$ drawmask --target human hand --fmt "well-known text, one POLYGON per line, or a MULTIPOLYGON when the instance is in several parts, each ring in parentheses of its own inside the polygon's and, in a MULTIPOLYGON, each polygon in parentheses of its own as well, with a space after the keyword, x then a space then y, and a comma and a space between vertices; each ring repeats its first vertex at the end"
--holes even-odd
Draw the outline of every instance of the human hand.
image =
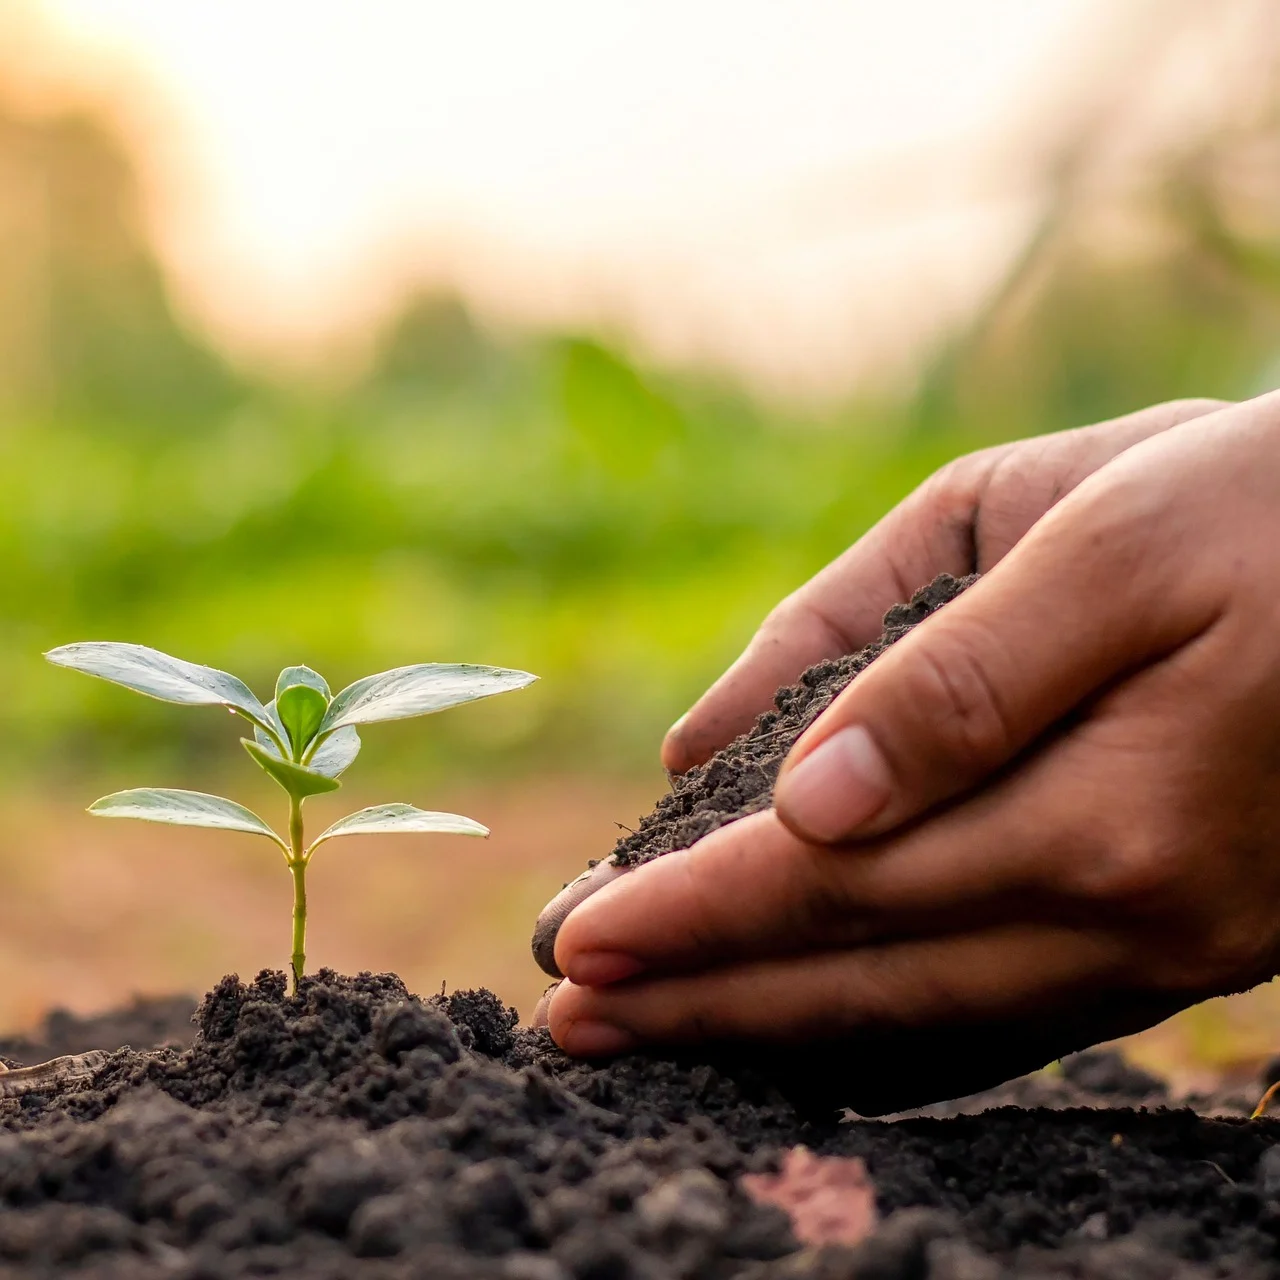
POLYGON ((1158 1020, 1177 1007, 1269 978, 1280 962, 1280 594, 1280 396, 1273 395, 1179 426, 1131 448, 1063 498, 983 579, 877 659, 798 741, 777 784, 776 810, 752 816, 621 877, 572 911, 556 941, 556 959, 568 976, 549 1004, 551 1034, 570 1052, 592 1057, 654 1042, 838 1040, 876 1050, 845 1083, 856 1106, 860 1088, 876 1110, 1002 1079, 1074 1047, 1158 1020), (949 1057, 909 1079, 896 1046, 918 1046, 924 1036, 949 1057), (840 768, 873 761, 869 782, 840 784, 840 768), (858 751, 846 751, 848 733, 863 735, 858 751))
MULTIPOLYGON (((815 662, 856 651, 879 635, 884 612, 945 571, 958 577, 991 569, 1051 506, 1099 468, 1131 446, 1186 421, 1224 407, 1223 402, 1200 399, 1166 403, 1101 424, 994 447, 958 459, 937 472, 845 553, 771 611, 742 656, 670 730, 663 747, 663 762, 672 772, 683 773, 750 728, 756 716, 770 707, 774 693, 815 662)), ((552 976, 560 976, 553 957, 557 931, 571 909, 623 872, 607 858, 569 884, 546 905, 535 926, 532 950, 540 966, 552 976)))
POLYGON ((1222 400, 1192 399, 1165 403, 1099 424, 996 446, 958 458, 937 472, 844 553, 772 610, 739 658, 668 732, 661 751, 664 765, 673 773, 685 773, 751 727, 757 715, 769 709, 776 689, 792 683, 812 664, 856 651, 880 636, 884 612, 945 571, 956 577, 988 571, 1005 556, 1039 518, 1089 476, 1130 447, 1182 423, 1226 407, 1222 400))

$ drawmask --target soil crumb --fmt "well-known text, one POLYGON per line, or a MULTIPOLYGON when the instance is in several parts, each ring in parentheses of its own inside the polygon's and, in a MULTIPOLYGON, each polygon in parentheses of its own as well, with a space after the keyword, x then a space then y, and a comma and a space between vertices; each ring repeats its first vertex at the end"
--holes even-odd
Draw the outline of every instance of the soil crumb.
POLYGON ((0 1125, 0 1276, 207 1280, 273 1276, 545 1280, 663 1280, 667 1277, 758 1280, 1012 1280, 1016 1277, 1240 1277, 1265 1275, 1280 1245, 1280 1123, 1204 1117, 1188 1109, 1142 1109, 1164 1101, 1163 1085, 1112 1056, 1084 1055, 1062 1072, 1021 1083, 1022 1107, 998 1105, 984 1113, 814 1124, 762 1080, 703 1061, 627 1057, 600 1068, 566 1059, 543 1032, 517 1028, 515 1012, 484 990, 418 999, 392 975, 312 975, 290 996, 283 974, 266 971, 247 985, 229 976, 203 1001, 190 1047, 115 1051, 87 1087, 55 1096, 29 1095, 4 1103, 0 1125), (862 1159, 873 1183, 879 1227, 859 1245, 802 1249, 785 1212, 744 1194, 742 1175, 776 1172, 786 1152, 801 1144, 818 1155, 862 1159))

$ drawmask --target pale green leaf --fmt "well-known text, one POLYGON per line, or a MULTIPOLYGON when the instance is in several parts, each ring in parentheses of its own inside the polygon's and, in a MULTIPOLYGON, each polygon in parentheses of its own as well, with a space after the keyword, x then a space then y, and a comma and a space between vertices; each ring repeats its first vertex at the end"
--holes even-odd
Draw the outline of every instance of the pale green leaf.
MULTIPOLYGON (((280 744, 261 727, 255 724, 254 733, 255 741, 271 755, 281 758, 280 744)), ((264 708, 274 733, 282 743, 287 741, 287 732, 277 713, 275 701, 271 700, 264 708)))
POLYGON ((362 745, 358 732, 354 726, 345 726, 334 731, 322 740, 306 763, 308 768, 332 778, 337 778, 352 764, 358 755, 362 745))
POLYGON ((346 725, 420 716, 479 699, 526 686, 538 677, 523 671, 466 664, 417 664, 369 676, 355 682, 335 696, 320 727, 321 733, 346 725))
POLYGON ((277 700, 284 689, 302 685, 315 689, 323 695, 327 703, 332 696, 327 681, 319 673, 308 667, 299 665, 283 669, 277 679, 275 694, 277 700))
POLYGON ((50 662, 115 683, 160 700, 188 705, 223 705, 243 713, 258 724, 270 724, 266 710, 249 688, 236 677, 220 670, 188 662, 140 645, 114 642, 82 642, 54 648, 45 655, 50 662))
POLYGON ((430 833, 487 836, 489 832, 487 828, 471 819, 455 814, 422 810, 408 804, 392 803, 364 808, 337 821, 312 842, 309 853, 325 841, 342 836, 396 833, 430 833))
POLYGON ((278 694, 276 700, 276 712, 287 731, 294 759, 300 760, 316 734, 327 710, 328 700, 322 692, 308 685, 299 684, 284 688, 278 694))
POLYGON ((309 796, 334 791, 342 785, 337 779, 282 758, 276 753, 249 739, 240 739, 246 750, 257 763, 288 793, 296 799, 303 799, 309 796))
POLYGON ((237 831, 266 836, 285 849, 283 840, 260 818, 250 810, 231 800, 205 793, 176 789, 138 788, 112 794, 95 801, 87 810, 96 816, 137 819, 168 824, 237 831))

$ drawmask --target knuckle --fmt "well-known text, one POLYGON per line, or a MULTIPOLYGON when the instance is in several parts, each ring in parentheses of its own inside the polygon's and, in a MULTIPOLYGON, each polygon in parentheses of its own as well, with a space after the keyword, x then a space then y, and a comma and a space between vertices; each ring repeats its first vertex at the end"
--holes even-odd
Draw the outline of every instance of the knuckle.
POLYGON ((1195 949, 1196 961, 1196 987, 1214 992, 1237 991, 1271 975, 1265 936, 1252 918, 1218 921, 1210 932, 1201 938, 1195 949))
POLYGON ((771 651, 784 650, 795 643, 797 637, 806 634, 815 624, 814 610, 804 597, 802 588, 786 596, 767 613, 750 642, 747 651, 747 656, 767 661, 771 651))
POLYGON ((700 856, 693 850, 683 850, 667 856, 680 859, 676 865, 681 868, 682 894, 688 908, 682 915, 685 945, 695 951, 703 951, 718 941, 726 923, 724 915, 726 904, 724 868, 715 864, 705 856, 700 856))
POLYGON ((791 631, 804 610, 804 606, 796 591, 785 597, 767 613, 758 629, 756 639, 767 643, 791 631))
POLYGON ((791 930, 795 936, 816 940, 844 937, 856 908, 850 892, 847 874, 848 854, 806 846, 806 860, 801 885, 792 905, 791 930))
POLYGON ((1176 915, 1159 919, 1151 927, 1153 945, 1147 947, 1148 962, 1155 968, 1154 980, 1157 986, 1201 999, 1243 990, 1271 977, 1274 971, 1265 934, 1251 914, 1243 912, 1243 918, 1204 920, 1200 911, 1184 911, 1176 915))
POLYGON ((954 1016, 961 1006, 958 984, 944 967, 919 963, 912 948, 892 944, 866 949, 861 955, 857 996, 855 1003, 857 1021, 861 1026, 874 1030, 901 1029, 926 1023, 936 1016, 954 1016))
POLYGON ((922 645, 916 659, 916 682, 917 714, 929 720, 931 738, 943 745, 947 755, 981 765, 1002 763, 1015 744, 1011 723, 992 675, 989 644, 977 645, 975 641, 953 630, 944 644, 922 645))
POLYGON ((1131 811, 1122 824, 1095 833, 1087 840, 1079 840, 1067 875, 1070 891, 1085 901, 1124 912, 1150 913, 1159 910, 1176 890, 1186 869, 1186 851, 1178 840, 1161 834, 1158 825, 1143 821, 1131 811))
POLYGON ((1163 402, 1149 412, 1165 420, 1171 425, 1176 425, 1183 422, 1231 407, 1231 402, 1209 397, 1185 397, 1163 402))
POLYGON ((917 498, 934 521, 940 524, 970 523, 979 498, 992 472, 1007 452, 1007 446, 996 446, 956 458, 932 474, 917 491, 917 498))
POLYGON ((1157 986, 1202 997, 1240 989, 1271 976, 1271 935, 1247 902, 1230 911, 1221 911, 1221 885, 1205 881, 1202 843, 1163 824, 1131 815, 1126 829, 1077 848, 1067 890, 1094 912, 1121 924, 1136 937, 1144 939, 1142 963, 1157 986))

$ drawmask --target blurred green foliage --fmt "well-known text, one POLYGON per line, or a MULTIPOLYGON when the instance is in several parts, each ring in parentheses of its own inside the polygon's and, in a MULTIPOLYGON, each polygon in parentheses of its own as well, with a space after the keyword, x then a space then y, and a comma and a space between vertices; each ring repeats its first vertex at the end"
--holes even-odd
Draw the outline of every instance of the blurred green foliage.
POLYGON ((19 776, 134 767, 136 754, 228 752, 232 729, 215 716, 183 717, 45 667, 40 651, 76 639, 134 640, 245 674, 264 696, 281 665, 305 661, 339 686, 360 673, 418 660, 462 660, 524 667, 544 677, 532 691, 433 722, 433 732, 381 738, 381 762, 405 769, 496 760, 510 767, 629 768, 652 761, 660 731, 737 651, 764 612, 949 457, 988 442, 1089 421, 1182 394, 1244 396, 1262 388, 1280 351, 1276 261, 1268 243, 1242 243, 1203 183, 1162 253, 1135 264, 1093 262, 1086 241, 1059 240, 1048 260, 1022 264, 997 303, 939 353, 913 390, 816 416, 763 407, 721 383, 656 375, 590 337, 501 339, 480 329, 454 300, 413 298, 359 381, 338 391, 272 384, 230 369, 175 320, 140 216, 129 160, 105 128, 86 118, 25 121, 0 103, 0 390, 0 752, 19 776))

